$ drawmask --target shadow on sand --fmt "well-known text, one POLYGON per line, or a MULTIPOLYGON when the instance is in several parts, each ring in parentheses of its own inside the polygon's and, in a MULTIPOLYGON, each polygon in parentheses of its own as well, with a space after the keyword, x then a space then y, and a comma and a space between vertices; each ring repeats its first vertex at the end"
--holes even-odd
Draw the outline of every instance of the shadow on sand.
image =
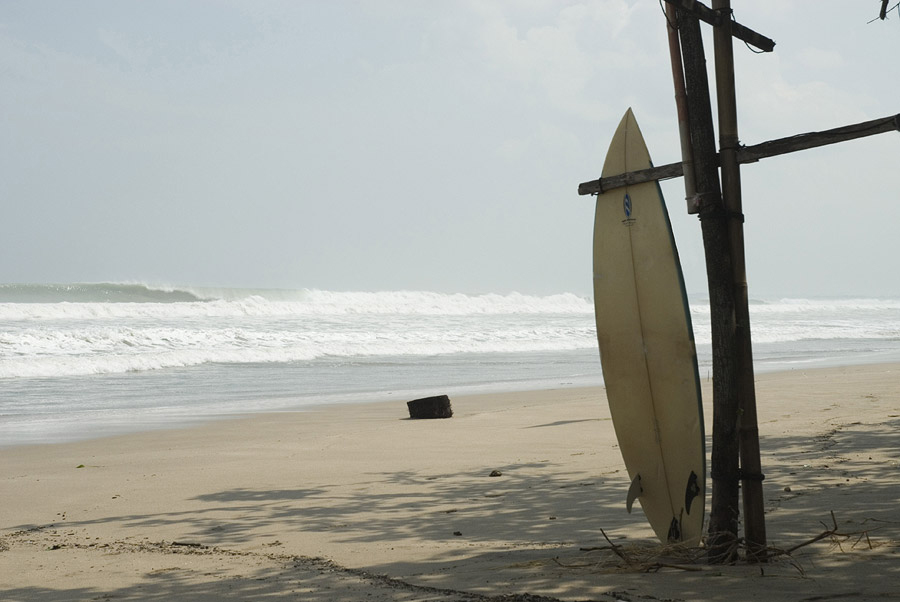
POLYGON ((408 471, 367 473, 351 486, 261 490, 234 488, 191 498, 203 504, 202 509, 150 515, 109 516, 102 521, 67 521, 66 528, 89 527, 96 522, 110 522, 136 528, 167 526, 212 555, 256 557, 240 575, 211 575, 202 580, 173 571, 164 578, 145 576, 138 585, 114 590, 32 588, 0 591, 3 600, 78 600, 101 599, 179 600, 246 599, 355 600, 487 600, 487 596, 522 592, 582 600, 692 599, 729 600, 781 595, 797 600, 897 598, 896 584, 900 583, 900 514, 900 451, 897 434, 900 418, 876 425, 848 424, 811 439, 796 437, 762 437, 769 542, 784 549, 809 539, 832 526, 832 511, 845 538, 828 538, 794 553, 792 563, 777 559, 764 566, 707 567, 699 564, 697 572, 663 567, 649 574, 628 566, 608 567, 601 552, 582 549, 606 545, 601 529, 618 545, 657 546, 639 511, 630 516, 624 511, 625 474, 617 472, 593 479, 548 462, 497 465, 501 478, 466 472, 421 473, 408 471), (324 560, 296 557, 287 546, 277 554, 245 551, 248 545, 269 538, 302 541, 304 534, 327 532, 335 544, 352 547, 374 543, 439 550, 425 561, 409 562, 392 557, 372 566, 344 569, 324 560))

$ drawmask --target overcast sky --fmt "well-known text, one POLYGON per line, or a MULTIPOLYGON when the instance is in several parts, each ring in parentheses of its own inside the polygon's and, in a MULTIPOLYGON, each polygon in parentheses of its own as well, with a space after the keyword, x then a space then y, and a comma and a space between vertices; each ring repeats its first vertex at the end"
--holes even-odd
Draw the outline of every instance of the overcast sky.
MULTIPOLYGON (((680 159, 664 18, 656 0, 508 0, 136 1, 0 0, 0 283, 138 281, 156 284, 373 290, 407 289, 473 293, 590 293, 593 198, 577 196, 577 183, 598 177, 612 133, 625 110, 632 106, 657 165, 680 159)), ((748 165, 742 168, 750 296, 900 295, 900 134, 890 133, 748 165)), ((900 14, 872 24, 881 2, 734 0, 735 19, 777 41, 774 54, 755 54, 741 43, 735 44, 741 141, 746 144, 900 113, 900 14)), ((699 221, 686 213, 681 180, 663 183, 690 294, 704 295, 706 286, 699 221)))

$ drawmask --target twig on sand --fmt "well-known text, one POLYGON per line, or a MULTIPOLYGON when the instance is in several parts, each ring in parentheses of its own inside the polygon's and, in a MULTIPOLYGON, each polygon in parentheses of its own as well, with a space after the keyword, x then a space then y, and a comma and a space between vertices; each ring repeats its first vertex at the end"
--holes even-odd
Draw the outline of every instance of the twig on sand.
POLYGON ((611 548, 613 552, 621 558, 627 561, 627 559, 621 549, 621 548, 611 541, 603 529, 600 530, 605 540, 609 543, 611 548))
POLYGON ((870 550, 875 548, 869 536, 870 531, 866 530, 846 533, 841 533, 834 512, 831 510, 832 528, 828 528, 817 536, 786 549, 770 548, 771 555, 785 555, 789 556, 794 552, 799 549, 828 538, 831 538, 833 544, 842 549, 841 542, 849 539, 853 537, 858 537, 851 548, 855 548, 864 537, 870 550))
POLYGON ((209 547, 200 543, 190 542, 173 541, 171 544, 173 546, 187 547, 196 548, 204 548, 209 547))

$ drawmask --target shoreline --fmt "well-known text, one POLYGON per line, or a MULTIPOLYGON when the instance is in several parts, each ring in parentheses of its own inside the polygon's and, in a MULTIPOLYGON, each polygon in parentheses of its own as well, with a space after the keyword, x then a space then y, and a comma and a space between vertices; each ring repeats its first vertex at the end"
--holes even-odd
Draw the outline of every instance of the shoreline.
MULTIPOLYGON (((623 508, 627 482, 601 387, 569 388, 452 397, 452 420, 409 421, 404 400, 322 406, 300 412, 268 413, 179 428, 72 442, 0 448, 0 521, 0 599, 69 600, 111 596, 128 599, 245 599, 266 595, 277 599, 352 600, 476 599, 525 592, 567 600, 655 597, 670 599, 739 599, 761 593, 784 600, 846 591, 863 600, 884 595, 900 558, 900 522, 895 513, 900 490, 900 462, 895 433, 900 424, 900 364, 867 364, 820 369, 761 373, 756 377, 769 543, 784 550, 821 534, 835 516, 838 532, 765 566, 664 568, 648 575, 604 550, 604 534, 637 559, 661 550, 639 510, 629 516, 623 508)), ((712 417, 709 380, 702 379, 708 436, 712 417)))
MULTIPOLYGON (((261 406, 250 410, 241 410, 227 404, 219 406, 218 411, 210 411, 208 402, 193 411, 166 413, 167 408, 153 406, 130 408, 114 407, 111 411, 119 418, 83 422, 81 434, 72 434, 55 427, 39 434, 23 437, 17 434, 12 424, 28 415, 11 415, 11 422, 0 428, 0 450, 39 445, 56 445, 135 434, 192 428, 222 421, 247 419, 258 415, 304 413, 332 407, 390 403, 439 394, 448 394, 453 398, 477 395, 505 395, 531 391, 542 391, 572 388, 603 388, 600 359, 593 348, 591 355, 595 372, 562 373, 531 380, 503 380, 489 383, 482 381, 462 384, 422 386, 415 388, 374 391, 349 391, 345 393, 330 392, 323 395, 298 395, 294 401, 286 401, 283 387, 274 391, 261 390, 257 402, 261 406)), ((830 369, 859 366, 900 364, 900 351, 884 351, 865 354, 856 353, 839 357, 784 361, 757 361, 755 377, 773 373, 830 369)), ((168 376, 151 371, 138 374, 139 378, 149 379, 142 386, 152 387, 162 377, 165 387, 171 387, 168 376)), ((700 382, 710 381, 711 365, 700 364, 700 382)), ((103 378, 120 379, 124 374, 98 375, 103 378)), ((98 394, 102 392, 101 386, 94 384, 98 394)), ((72 420, 82 420, 76 414, 72 420)), ((190 399, 186 408, 196 400, 190 399)), ((56 418, 55 425, 64 419, 56 418)), ((244 376, 244 381, 249 382, 250 377, 244 376)))

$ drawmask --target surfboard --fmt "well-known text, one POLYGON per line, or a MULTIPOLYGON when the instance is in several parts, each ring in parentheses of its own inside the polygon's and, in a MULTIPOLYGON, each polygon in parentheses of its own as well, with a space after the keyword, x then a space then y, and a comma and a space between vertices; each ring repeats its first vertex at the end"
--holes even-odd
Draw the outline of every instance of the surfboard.
MULTIPOLYGON (((675 242, 661 190, 655 181, 607 191, 597 197, 594 228, 593 273, 595 313, 603 376, 613 424, 631 484, 625 500, 629 513, 636 498, 656 535, 664 542, 696 545, 701 537, 705 508, 705 443, 700 386, 689 306, 675 242)), ((612 139, 602 172, 602 178, 651 167, 650 156, 631 108, 627 110, 612 139)))

